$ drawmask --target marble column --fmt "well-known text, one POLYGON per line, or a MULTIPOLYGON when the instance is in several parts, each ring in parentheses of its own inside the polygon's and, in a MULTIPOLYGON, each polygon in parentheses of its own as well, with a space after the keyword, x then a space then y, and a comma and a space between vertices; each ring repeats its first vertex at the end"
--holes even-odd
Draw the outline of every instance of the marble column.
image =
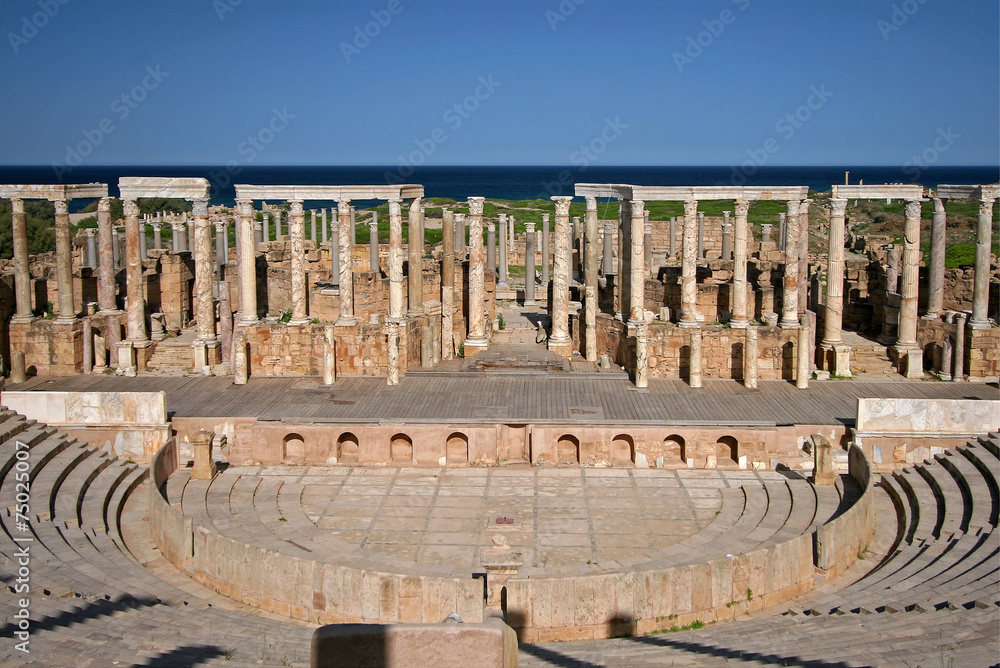
POLYGON ((653 227, 649 220, 649 212, 645 210, 645 220, 643 230, 643 262, 645 271, 645 275, 652 275, 654 270, 653 261, 653 244, 652 237, 653 227))
POLYGON ((335 338, 335 331, 333 326, 329 325, 324 327, 323 340, 323 384, 327 386, 333 385, 336 380, 336 361, 335 338))
POLYGON ((922 360, 922 353, 917 344, 917 312, 919 263, 921 258, 920 239, 921 205, 920 200, 907 200, 905 207, 904 238, 901 279, 901 301, 897 342, 894 346, 897 358, 897 365, 908 378, 919 378, 923 377, 922 360), (907 358, 904 363, 903 357, 907 358))
POLYGON ((465 342, 466 356, 474 355, 478 350, 484 350, 488 344, 484 311, 485 289, 484 281, 485 259, 483 244, 483 219, 484 197, 468 197, 469 213, 469 250, 468 325, 469 333, 465 342))
POLYGON ((83 366, 83 374, 92 374, 94 365, 94 339, 92 325, 91 321, 89 317, 82 318, 83 366))
POLYGON ((452 210, 445 208, 442 212, 442 247, 441 291, 441 319, 442 359, 449 360, 453 358, 454 349, 455 277, 455 214, 452 210))
POLYGON ((335 208, 331 212, 331 231, 330 244, 331 266, 331 280, 335 285, 339 285, 340 279, 340 227, 335 208))
POLYGON ((230 283, 225 280, 218 281, 219 305, 219 339, 221 347, 221 358, 223 362, 227 363, 231 362, 231 357, 233 337, 233 310, 231 298, 231 290, 230 283))
POLYGON ((992 197, 980 200, 977 228, 977 238, 975 256, 972 317, 969 322, 970 329, 986 329, 990 328, 988 316, 989 285, 990 279, 990 247, 992 235, 992 220, 994 201, 992 197))
POLYGON ((98 259, 96 233, 96 229, 91 228, 85 230, 86 240, 86 266, 92 268, 97 268, 98 264, 98 259))
POLYGON ((498 254, 499 270, 497 280, 497 287, 508 288, 508 233, 507 216, 504 214, 499 214, 499 247, 498 254))
POLYGON ((697 242, 697 259, 701 260, 705 259, 704 239, 705 235, 704 220, 704 212, 697 212, 697 233, 698 237, 697 242))
POLYGON ((698 214, 697 210, 698 202, 694 200, 684 200, 685 213, 682 232, 682 263, 681 288, 681 314, 679 326, 684 327, 697 327, 699 322, 702 318, 697 311, 697 285, 696 281, 698 236, 698 214))
POLYGON ((491 221, 486 221, 487 233, 486 268, 487 272, 493 274, 496 270, 496 232, 495 223, 491 221))
POLYGON ((418 317, 423 314, 422 267, 422 245, 421 202, 420 198, 415 198, 411 203, 408 213, 408 308, 407 316, 411 318, 418 317))
POLYGON ((934 208, 932 222, 930 254, 930 261, 928 269, 928 297, 925 318, 936 320, 943 311, 943 298, 946 246, 946 213, 945 206, 946 200, 939 198, 933 198, 934 208))
POLYGON ((216 268, 218 280, 225 280, 225 269, 228 259, 228 253, 226 247, 226 243, 227 229, 225 221, 218 221, 214 223, 216 233, 215 238, 216 268))
POLYGON ((788 231, 787 226, 787 217, 786 213, 779 213, 779 219, 778 250, 783 252, 786 251, 787 245, 787 235, 788 231))
POLYGON ((262 225, 262 221, 256 221, 256 219, 253 223, 254 235, 254 240, 255 248, 260 246, 264 241, 262 225))
POLYGON ((256 258, 254 244, 253 230, 254 214, 252 200, 240 199, 236 200, 237 214, 236 231, 237 256, 239 307, 240 316, 239 325, 244 326, 251 326, 258 323, 256 258))
POLYGON ((310 240, 315 244, 317 240, 317 210, 311 210, 311 219, 310 236, 310 240))
POLYGON ((604 225, 603 252, 602 260, 603 264, 602 270, 604 277, 614 273, 613 256, 613 243, 614 245, 613 235, 615 226, 613 222, 606 222, 604 225))
POLYGON ((391 386, 395 386, 399 384, 400 367, 400 326, 398 321, 390 321, 386 327, 388 352, 387 359, 387 384, 391 386))
POLYGON ((26 216, 22 199, 11 198, 12 212, 13 257, 15 273, 15 293, 16 311, 11 322, 30 322, 33 318, 31 304, 31 284, 28 247, 27 243, 26 216))
POLYGON ((270 231, 269 214, 266 212, 262 212, 261 230, 262 232, 261 236, 264 243, 270 243, 270 231))
POLYGON ((369 268, 371 272, 380 272, 379 246, 379 237, 377 212, 373 211, 371 220, 369 224, 369 268))
POLYGON ((703 376, 703 353, 702 346, 703 342, 702 331, 699 325, 690 330, 689 347, 689 384, 691 388, 701 388, 703 376))
MULTIPOLYGON (((68 205, 66 200, 55 200, 56 273, 57 271, 58 303, 56 322, 76 322, 76 311, 74 307, 73 290, 72 245, 70 235, 68 205)), ((136 255, 138 259, 138 247, 136 243, 136 255)), ((136 218, 136 228, 138 223, 136 218)))
POLYGON ((139 225, 139 236, 138 234, 140 253, 140 259, 144 260, 148 259, 146 227, 146 222, 140 222, 139 225))
POLYGON ((209 198, 200 198, 192 201, 192 211, 194 222, 194 235, 193 244, 195 268, 195 310, 197 322, 197 341, 200 345, 195 354, 204 358, 196 360, 196 371, 200 370, 207 374, 210 370, 210 365, 216 356, 208 353, 208 349, 217 349, 219 344, 216 334, 215 307, 213 294, 212 243, 211 226, 208 216, 209 198), (202 370, 197 368, 198 362, 205 366, 202 370))
POLYGON ((676 246, 675 242, 676 234, 676 217, 671 217, 669 224, 669 245, 668 247, 669 259, 676 259, 676 246))
POLYGON ((390 199, 388 203, 389 213, 389 247, 388 270, 390 283, 389 294, 389 319, 398 321, 404 318, 404 299, 403 268, 404 254, 403 249, 401 199, 390 199))
POLYGON ((797 339, 796 352, 796 387, 799 389, 807 389, 810 371, 810 357, 809 353, 811 346, 810 328, 804 316, 800 322, 797 339))
POLYGON ((749 324, 747 271, 748 239, 749 230, 748 221, 748 214, 750 202, 746 200, 735 200, 734 247, 734 273, 733 277, 732 316, 729 325, 733 328, 746 328, 749 324))
POLYGON ((113 265, 115 272, 122 268, 121 245, 121 238, 117 228, 113 227, 112 230, 112 251, 113 265))
POLYGON ((842 334, 844 288, 845 228, 847 199, 841 198, 830 199, 831 205, 828 250, 827 275, 827 293, 825 301, 824 332, 820 345, 825 368, 836 376, 850 377, 850 347, 843 345, 842 334))
POLYGON ((648 335, 649 325, 644 322, 639 322, 634 324, 635 335, 636 357, 634 382, 637 388, 644 388, 648 387, 648 335))
POLYGON ((571 235, 571 276, 580 276, 582 273, 582 258, 583 254, 582 243, 583 232, 580 217, 572 216, 571 235))
POLYGON ((746 327, 745 332, 744 354, 743 367, 743 384, 748 389, 757 390, 758 341, 758 329, 751 325, 746 327))
POLYGON ((162 234, 162 223, 152 223, 153 233, 153 247, 156 249, 163 249, 162 234))
MULTIPOLYGON (((247 341, 247 329, 238 329, 233 336, 233 346, 232 361, 234 385, 243 385, 247 384, 249 375, 249 355, 247 341)), ((244 234, 252 243, 252 224, 249 224, 247 229, 244 234)))
POLYGON ((644 262, 644 201, 634 199, 631 203, 630 266, 630 279, 628 321, 633 322, 644 320, 644 289, 646 274, 644 262))
POLYGON ((954 366, 954 370, 952 374, 952 382, 959 382, 965 380, 965 344, 966 314, 962 312, 955 315, 955 335, 954 357, 953 362, 954 366))
POLYGON ((325 245, 328 241, 327 214, 327 209, 321 209, 321 222, 320 226, 321 228, 321 243, 325 245))
POLYGON ((800 315, 804 314, 807 308, 808 284, 809 252, 809 208, 811 200, 802 200, 799 211, 798 228, 798 292, 797 301, 798 311, 800 315))
POLYGON ((289 230, 291 253, 290 267, 291 271, 291 299, 292 315, 289 325, 300 325, 309 322, 305 258, 305 219, 302 200, 290 200, 289 230))
POLYGON ((546 213, 542 215, 541 266, 541 285, 543 289, 547 289, 550 279, 550 215, 546 213))
POLYGON ((123 203, 123 207, 125 227, 125 252, 127 307, 127 328, 126 339, 135 347, 143 347, 149 343, 145 319, 145 301, 144 297, 142 264, 139 257, 138 236, 138 221, 139 209, 135 200, 126 199, 123 203))
POLYGON ((798 305, 798 286, 799 258, 798 227, 800 202, 796 200, 789 200, 787 204, 788 210, 785 227, 786 231, 785 243, 784 276, 782 298, 782 315, 780 324, 782 328, 798 327, 799 322, 798 305))
POLYGON ((732 234, 733 224, 729 220, 730 211, 724 212, 726 219, 722 224, 722 238, 721 259, 726 260, 732 260, 732 234))
POLYGON ((457 258, 464 259, 466 252, 466 214, 460 213, 456 213, 455 228, 455 250, 457 258))
POLYGON ((97 210, 98 232, 98 305, 100 314, 105 315, 117 311, 115 271, 112 239, 114 232, 111 220, 111 198, 101 198, 98 202, 97 210))
POLYGON ((536 271, 534 222, 525 222, 526 231, 525 246, 525 291, 524 306, 531 306, 536 304, 535 293, 536 271))
POLYGON ((183 223, 174 222, 171 225, 172 234, 171 239, 172 245, 171 252, 179 252, 183 250, 182 243, 182 237, 183 223))
MULTIPOLYGON (((356 209, 352 204, 350 207, 350 242, 352 246, 356 243, 356 209)), ((421 230, 422 232, 422 225, 421 230)), ((422 218, 421 221, 422 224, 422 218)))
POLYGON ((353 326, 357 321, 354 312, 353 264, 353 257, 352 252, 354 240, 352 236, 351 213, 350 200, 338 201, 339 243, 339 317, 335 324, 343 326, 353 326))
POLYGON ((569 295, 570 273, 570 224, 569 213, 572 196, 555 196, 551 198, 555 203, 554 250, 552 303, 550 307, 551 330, 547 348, 565 356, 570 356, 572 340, 569 335, 569 295))
POLYGON ((944 381, 948 381, 952 380, 953 359, 953 350, 952 337, 946 336, 942 342, 941 353, 941 361, 938 373, 938 378, 944 381))
POLYGON ((599 241, 598 234, 599 216, 596 198, 587 196, 586 203, 584 241, 585 245, 584 268, 584 322, 585 356, 588 362, 598 362, 596 327, 596 317, 598 309, 598 298, 597 294, 598 278, 598 249, 599 241))

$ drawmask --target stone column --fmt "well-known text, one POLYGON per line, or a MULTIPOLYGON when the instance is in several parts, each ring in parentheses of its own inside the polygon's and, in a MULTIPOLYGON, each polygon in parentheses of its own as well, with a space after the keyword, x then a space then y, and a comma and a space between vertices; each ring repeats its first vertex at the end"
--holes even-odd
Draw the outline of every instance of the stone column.
POLYGON ((269 214, 266 212, 262 212, 261 230, 262 230, 262 240, 265 244, 270 242, 270 233, 269 214))
POLYGON ((311 219, 310 236, 310 240, 315 244, 317 240, 317 210, 311 210, 311 219))
POLYGON ((415 198, 411 203, 408 214, 408 310, 407 315, 411 318, 418 317, 423 314, 422 273, 422 247, 421 202, 420 198, 415 198))
POLYGON ((778 250, 784 252, 785 252, 787 248, 788 231, 787 226, 787 217, 786 213, 779 213, 779 229, 778 250))
POLYGON ((380 272, 379 249, 378 216, 377 211, 373 211, 371 220, 369 223, 369 255, 370 271, 375 272, 380 272))
POLYGON ((536 305, 535 294, 536 265, 535 254, 535 239, 534 228, 535 224, 532 222, 525 222, 526 231, 525 246, 525 295, 524 302, 525 306, 536 305))
POLYGON ((276 209, 274 214, 275 218, 275 241, 279 240, 279 237, 283 236, 282 231, 282 212, 280 209, 276 209))
POLYGON ((496 231, 494 222, 486 221, 487 233, 486 268, 486 272, 493 273, 496 271, 496 231))
POLYGON ((957 382, 965 380, 965 342, 966 314, 961 312, 956 314, 955 319, 955 325, 954 370, 952 376, 952 381, 957 382))
POLYGON ((162 223, 152 223, 153 233, 153 247, 156 249, 163 249, 162 234, 162 223))
POLYGON ((630 322, 644 321, 644 288, 646 273, 644 265, 644 200, 632 200, 631 205, 631 223, 630 266, 629 313, 628 318, 630 322))
POLYGON ((897 341, 894 347, 896 352, 898 368, 909 378, 919 378, 923 377, 922 354, 917 344, 917 311, 919 263, 921 258, 920 239, 921 204, 919 200, 907 200, 905 207, 906 216, 904 226, 904 244, 900 294, 901 300, 897 341), (903 357, 907 358, 904 363, 903 357))
POLYGON ((810 371, 810 351, 811 347, 810 330, 807 320, 803 316, 799 328, 796 349, 796 360, 797 364, 796 377, 796 387, 799 389, 807 389, 810 371))
POLYGON ((697 232, 698 236, 697 243, 697 259, 701 260, 705 259, 704 238, 704 212, 697 212, 697 232))
POLYGON ((744 386, 748 389, 754 390, 757 389, 758 338, 758 332, 756 327, 752 326, 746 326, 745 333, 743 368, 744 386))
POLYGON ((499 214, 499 249, 498 253, 499 269, 497 280, 497 287, 502 287, 506 288, 508 284, 508 233, 507 216, 503 214, 499 214))
POLYGON ((773 228, 773 224, 765 223, 761 225, 762 230, 762 234, 761 243, 771 243, 771 233, 773 228))
POLYGON ((992 235, 992 218, 994 202, 992 197, 980 201, 977 229, 977 237, 975 257, 972 319, 968 322, 971 329, 986 329, 990 328, 988 316, 989 285, 990 275, 990 247, 992 235))
POLYGON ((321 209, 321 243, 325 245, 328 241, 327 214, 327 209, 321 209))
POLYGON ((197 323, 197 339, 207 347, 217 347, 214 300, 212 286, 213 273, 212 266, 212 243, 208 210, 209 202, 208 198, 192 200, 195 230, 194 243, 195 279, 195 308, 197 323))
POLYGON ((401 224, 401 199, 389 199, 389 248, 388 271, 390 283, 389 294, 389 319, 398 321, 404 318, 403 260, 403 242, 401 224))
POLYGON ((605 277, 614 273, 613 256, 613 235, 615 226, 613 222, 607 222, 604 224, 603 257, 602 256, 603 263, 602 271, 605 277))
POLYGON ((230 283, 225 280, 220 280, 218 284, 219 300, 219 338, 221 346, 221 353, 222 361, 228 363, 232 360, 231 356, 233 337, 233 310, 231 300, 231 292, 230 283))
POLYGON ((550 215, 546 213, 542 215, 541 268, 541 284, 543 289, 547 289, 550 279, 550 238, 550 215))
POLYGON ((782 299, 782 316, 780 324, 781 328, 797 327, 799 323, 798 312, 798 296, 799 250, 798 237, 800 200, 789 200, 787 204, 788 210, 785 227, 786 232, 784 277, 782 299))
POLYGON ((885 345, 893 345, 897 338, 893 328, 898 332, 898 321, 899 303, 898 286, 900 255, 900 249, 890 246, 887 251, 887 258, 885 268, 885 276, 886 286, 882 333, 878 336, 878 341, 885 345))
MULTIPOLYGON (((111 221, 110 205, 111 198, 101 198, 98 202, 97 212, 98 230, 98 299, 99 313, 105 315, 117 311, 115 271, 112 239, 114 232, 111 221)), ((154 232, 158 237, 157 226, 154 226, 154 232)))
POLYGON ((635 384, 636 388, 644 388, 648 387, 648 331, 649 325, 644 322, 639 322, 634 325, 636 344, 635 342, 636 350, 635 384))
POLYGON ((809 256, 809 207, 811 200, 802 200, 799 211, 798 228, 798 291, 797 300, 798 312, 801 316, 807 310, 807 303, 809 256))
MULTIPOLYGON (((72 243, 70 237, 68 206, 67 200, 55 200, 56 265, 58 294, 57 322, 76 322, 76 311, 74 306, 73 291, 72 243)), ((138 245, 136 245, 136 255, 138 258, 138 245)))
POLYGON ((702 329, 698 326, 690 330, 689 349, 689 384, 691 388, 702 388, 702 368, 703 364, 702 345, 702 329))
POLYGON ((288 324, 295 325, 309 323, 305 263, 305 221, 302 200, 290 200, 289 232, 291 251, 291 295, 292 317, 288 324))
POLYGON ((676 238, 676 217, 671 217, 669 225, 669 259, 676 259, 675 236, 676 238))
MULTIPOLYGON (((350 207, 350 242, 352 246, 356 243, 356 209, 352 204, 350 207)), ((421 233, 422 231, 422 224, 421 226, 421 233)), ((422 241, 421 244, 422 247, 422 241)))
POLYGON ((340 227, 335 210, 331 210, 331 235, 330 242, 331 264, 331 280, 334 284, 339 285, 340 279, 340 227))
POLYGON ((466 252, 466 214, 460 213, 456 213, 456 218, 455 235, 456 233, 455 244, 456 256, 460 259, 464 259, 466 252))
POLYGON ((218 280, 222 281, 225 280, 225 269, 228 259, 228 253, 226 247, 226 238, 227 230, 225 221, 218 221, 214 223, 216 233, 215 238, 216 268, 218 280))
POLYGON ((241 199, 236 201, 237 211, 236 231, 237 235, 236 242, 238 249, 237 264, 239 283, 239 310, 240 314, 239 325, 246 326, 252 326, 258 322, 257 311, 257 289, 256 261, 253 232, 253 200, 241 199))
MULTIPOLYGON (((249 355, 247 343, 246 329, 238 329, 233 336, 233 343, 232 364, 233 368, 234 384, 239 385, 244 385, 248 382, 249 372, 249 355)), ((247 230, 245 234, 252 240, 252 225, 251 228, 247 230)))
POLYGON ((618 289, 615 318, 627 322, 630 311, 631 301, 630 291, 631 287, 631 264, 632 252, 631 247, 632 243, 631 236, 632 227, 631 222, 631 199, 621 199, 619 207, 617 255, 618 259, 618 274, 619 280, 614 283, 618 289))
POLYGON ((442 216, 442 239, 441 300, 441 321, 442 359, 449 360, 453 358, 454 348, 454 323, 455 301, 454 289, 455 281, 455 213, 449 209, 443 209, 442 216))
POLYGON ((82 320, 83 358, 83 374, 92 374, 94 365, 94 339, 92 325, 91 321, 89 317, 84 317, 82 320))
POLYGON ((126 280, 127 306, 127 328, 126 339, 135 347, 143 347, 148 344, 148 340, 145 318, 145 306, 142 265, 139 257, 138 236, 138 219, 139 209, 135 200, 125 199, 123 205, 126 238, 125 243, 126 280))
POLYGON ((551 198, 555 203, 554 256, 552 303, 550 308, 551 318, 551 331, 548 343, 549 349, 565 356, 571 355, 572 340, 569 335, 569 295, 570 273, 570 227, 569 212, 572 196, 555 196, 551 198))
POLYGON ((254 240, 255 248, 260 246, 264 241, 262 226, 262 221, 256 221, 256 219, 253 223, 254 235, 254 240))
POLYGON ((353 326, 357 321, 354 312, 353 263, 352 251, 353 245, 350 204, 350 200, 338 201, 339 236, 338 234, 340 260, 339 273, 340 277, 339 286, 339 315, 336 325, 353 326))
POLYGON ((582 259, 583 253, 582 242, 583 232, 580 217, 572 216, 571 235, 571 276, 580 276, 582 273, 582 259))
POLYGON ((13 255, 15 274, 15 292, 16 312, 11 322, 30 322, 33 318, 31 304, 31 285, 26 226, 26 217, 23 200, 18 198, 12 198, 12 229, 13 255))
POLYGON ((183 223, 175 222, 171 224, 172 236, 171 235, 172 248, 172 252, 179 252, 183 250, 182 243, 183 223))
POLYGON ((468 197, 469 213, 469 273, 468 302, 468 324, 469 334, 465 342, 466 356, 470 356, 487 347, 488 343, 484 310, 485 288, 484 282, 485 256, 483 245, 483 219, 484 197, 468 197))
POLYGON ((139 227, 139 237, 140 259, 144 260, 148 259, 146 224, 145 222, 140 222, 139 227))
POLYGON ((333 325, 328 325, 324 327, 323 346, 323 384, 328 386, 334 384, 336 379, 335 333, 333 325))
POLYGON ((749 318, 747 292, 748 291, 747 278, 748 236, 749 231, 748 220, 748 214, 750 202, 746 200, 735 200, 735 217, 734 234, 735 238, 734 251, 734 270, 732 302, 733 306, 730 327, 735 328, 746 328, 749 323, 749 318))
POLYGON ((121 239, 117 228, 112 228, 112 250, 113 266, 116 272, 122 268, 121 253, 120 249, 121 243, 121 239))
POLYGON ((97 268, 98 264, 98 259, 96 233, 96 229, 91 228, 85 230, 86 240, 86 266, 92 268, 97 268))
POLYGON ((387 384, 391 386, 395 386, 399 384, 400 365, 400 327, 398 321, 389 321, 387 328, 387 346, 388 350, 387 361, 387 384))
POLYGON ((596 318, 598 307, 597 287, 598 283, 598 231, 599 217, 596 197, 586 197, 586 205, 584 239, 585 247, 584 280, 584 322, 585 358, 591 362, 598 362, 596 328, 596 318))
POLYGON ((831 205, 828 251, 827 274, 827 293, 825 301, 824 333, 820 344, 825 368, 836 376, 850 376, 849 360, 850 347, 843 345, 842 336, 845 242, 845 223, 847 199, 841 198, 830 199, 831 205))
POLYGON ((722 224, 722 240, 721 259, 726 260, 732 260, 732 232, 733 226, 729 219, 730 212, 726 211, 724 212, 726 220, 722 224))
POLYGON ((696 327, 702 318, 697 311, 697 285, 696 281, 698 236, 697 238, 698 223, 697 208, 698 204, 697 200, 686 200, 684 204, 685 214, 682 232, 682 264, 681 289, 681 314, 679 326, 684 327, 696 327))
POLYGON ((645 275, 652 275, 654 270, 653 261, 653 248, 652 233, 653 229, 652 225, 649 221, 649 211, 644 212, 645 219, 643 231, 643 262, 645 270, 645 275))
POLYGON ((942 344, 941 351, 941 361, 938 372, 939 380, 948 381, 952 380, 953 356, 953 350, 952 337, 946 336, 942 344))
POLYGON ((932 222, 930 256, 930 264, 928 268, 928 296, 926 312, 924 317, 928 319, 937 319, 943 310, 943 297, 946 245, 946 218, 945 201, 940 198, 933 198, 934 208, 932 222))

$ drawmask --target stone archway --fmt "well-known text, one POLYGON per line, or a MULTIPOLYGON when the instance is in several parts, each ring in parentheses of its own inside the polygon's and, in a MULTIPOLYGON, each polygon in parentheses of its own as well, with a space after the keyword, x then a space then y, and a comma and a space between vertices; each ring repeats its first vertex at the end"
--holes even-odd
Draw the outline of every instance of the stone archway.
POLYGON ((282 447, 282 462, 292 464, 303 464, 305 460, 305 445, 303 437, 297 433, 289 433, 283 438, 282 447))
POLYGON ((580 442, 574 435, 563 435, 558 440, 556 445, 557 463, 560 465, 578 465, 580 461, 580 442))
POLYGON ((464 433, 456 432, 449 436, 446 443, 446 463, 450 466, 456 466, 467 465, 469 462, 469 447, 468 438, 464 433))
POLYGON ((360 448, 358 439, 353 433, 345 432, 338 438, 337 445, 337 460, 339 464, 357 464, 359 461, 360 448))
POLYGON ((624 434, 619 434, 612 439, 610 454, 610 458, 612 466, 630 466, 634 464, 635 460, 635 447, 634 440, 630 435, 624 434))
POLYGON ((413 461, 413 446, 410 437, 402 433, 397 433, 392 438, 390 442, 390 460, 392 464, 399 465, 410 465, 413 461))

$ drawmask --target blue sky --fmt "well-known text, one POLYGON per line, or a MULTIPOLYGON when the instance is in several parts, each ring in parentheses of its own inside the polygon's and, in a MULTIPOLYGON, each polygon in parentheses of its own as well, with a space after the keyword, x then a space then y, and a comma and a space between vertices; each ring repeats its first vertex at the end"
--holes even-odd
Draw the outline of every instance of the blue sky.
POLYGON ((3 0, 0 4, 0 164, 170 165, 221 164, 440 165, 473 164, 730 165, 767 153, 769 165, 900 165, 934 146, 938 165, 994 165, 1000 162, 1000 11, 996 0, 815 0, 612 1, 608 0, 172 0, 163 2, 112 0, 3 0))

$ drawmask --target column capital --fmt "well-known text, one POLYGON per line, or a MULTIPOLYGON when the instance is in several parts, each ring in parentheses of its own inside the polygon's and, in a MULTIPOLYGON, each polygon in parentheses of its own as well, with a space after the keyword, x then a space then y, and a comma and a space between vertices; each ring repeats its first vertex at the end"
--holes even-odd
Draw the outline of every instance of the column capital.
POLYGON ((455 215, 455 220, 458 222, 464 222, 464 220, 466 216, 466 214, 458 212, 456 212, 455 215))
POLYGON ((253 204, 253 200, 249 199, 236 199, 235 201, 238 215, 245 217, 252 215, 253 204))
POLYGON ((735 207, 735 212, 737 216, 747 216, 749 211, 750 201, 746 200, 739 199, 734 201, 735 207))
POLYGON ((496 223, 495 222, 491 220, 487 220, 486 222, 486 226, 488 231, 495 231, 496 227, 496 223))
POLYGON ((732 230, 733 226, 733 223, 726 221, 725 220, 722 224, 722 228, 724 232, 727 231, 732 230))
POLYGON ((644 216, 644 208, 645 204, 643 200, 632 200, 631 205, 631 211, 632 217, 639 217, 644 216))
POLYGON ((123 214, 127 217, 138 217, 139 213, 139 208, 136 199, 124 199, 123 202, 123 214))
POLYGON ((206 198, 197 198, 189 200, 192 204, 192 213, 194 217, 199 217, 203 218, 208 216, 209 198, 205 197, 206 198))
POLYGON ((401 215, 401 210, 402 200, 397 198, 393 198, 388 200, 389 215, 401 215))
MULTIPOLYGON (((215 227, 218 232, 224 232, 227 228, 227 224, 225 220, 221 221, 216 221, 213 223, 215 227)), ((158 226, 154 223, 154 229, 158 226)))
POLYGON ((303 206, 303 200, 288 200, 290 207, 290 215, 303 215, 304 211, 303 206))
POLYGON ((697 213, 698 201, 693 199, 684 200, 685 216, 695 216, 697 213))
POLYGON ((550 198, 555 204, 556 214, 558 216, 569 216, 570 204, 573 198, 570 196, 554 196, 550 198))
POLYGON ((728 221, 732 212, 730 211, 727 210, 723 211, 725 221, 728 221))
POLYGON ((353 201, 349 199, 344 199, 340 200, 337 200, 337 204, 338 210, 342 208, 349 210, 351 201, 353 201))
POLYGON ((994 198, 989 198, 987 199, 983 199, 979 201, 979 215, 984 216, 992 216, 993 212, 994 204, 994 198))
POLYGON ((25 212, 23 199, 14 197, 16 198, 9 198, 12 206, 12 213, 20 214, 24 214, 25 212))
POLYGON ((525 222, 524 224, 526 229, 526 233, 530 234, 534 232, 536 223, 532 222, 525 222))
POLYGON ((156 222, 149 223, 154 231, 155 232, 159 232, 163 226, 162 223, 156 222))
POLYGON ((501 223, 506 223, 507 217, 507 215, 501 212, 498 216, 500 224, 501 223))
POLYGON ((906 200, 905 207, 905 216, 908 218, 919 218, 921 215, 921 200, 906 200))
POLYGON ((597 206, 597 201, 596 197, 590 196, 585 197, 586 205, 586 211, 596 211, 598 207, 597 206))
POLYGON ((467 198, 469 209, 469 215, 474 216, 481 216, 483 213, 485 198, 477 196, 467 198))
POLYGON ((787 216, 795 216, 799 215, 800 205, 800 201, 796 199, 791 199, 793 200, 788 200, 786 205, 787 209, 787 216))
POLYGON ((604 225, 604 229, 606 233, 613 233, 614 229, 615 229, 616 223, 614 222, 605 222, 604 225))
POLYGON ((86 237, 93 237, 97 234, 97 229, 95 228, 88 228, 84 230, 86 237))
POLYGON ((378 222, 375 220, 369 221, 369 224, 370 231, 377 231, 378 227, 378 222))
POLYGON ((56 214, 68 214, 68 201, 65 199, 55 199, 57 200, 52 200, 54 205, 56 214))
POLYGON ((542 213, 542 219, 543 223, 546 223, 550 221, 550 214, 546 213, 542 213))
POLYGON ((829 200, 831 205, 831 215, 836 216, 844 216, 846 213, 846 209, 848 202, 847 198, 833 198, 829 200))
POLYGON ((945 206, 947 199, 945 198, 934 197, 932 200, 934 204, 934 213, 945 213, 945 206))
POLYGON ((653 228, 653 226, 651 222, 648 222, 644 223, 644 234, 647 235, 652 234, 653 228))

